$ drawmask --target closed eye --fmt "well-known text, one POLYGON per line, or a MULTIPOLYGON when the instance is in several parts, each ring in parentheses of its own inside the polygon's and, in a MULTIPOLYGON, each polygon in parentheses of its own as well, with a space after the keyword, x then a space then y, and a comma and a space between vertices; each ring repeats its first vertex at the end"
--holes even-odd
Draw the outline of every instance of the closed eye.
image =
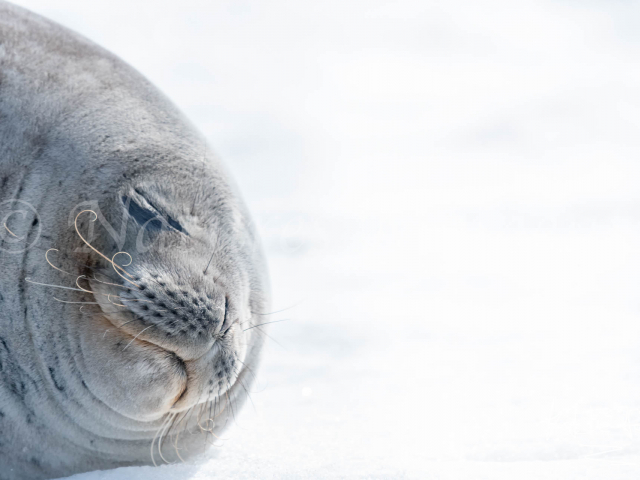
POLYGON ((169 230, 173 229, 184 234, 188 235, 188 233, 180 224, 177 220, 168 215, 162 215, 158 209, 136 188, 136 192, 143 197, 154 210, 148 209, 136 202, 133 198, 126 196, 122 196, 122 202, 128 210, 129 215, 142 227, 151 232, 157 232, 163 230, 169 230))

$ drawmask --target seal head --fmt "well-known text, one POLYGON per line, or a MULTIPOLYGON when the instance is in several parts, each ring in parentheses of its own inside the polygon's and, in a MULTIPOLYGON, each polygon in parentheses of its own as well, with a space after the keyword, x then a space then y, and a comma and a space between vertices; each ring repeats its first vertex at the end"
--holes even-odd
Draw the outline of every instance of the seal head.
POLYGON ((0 271, 0 465, 0 479, 47 479, 95 469, 176 461, 202 451, 228 425, 249 392, 264 339, 262 328, 269 303, 266 267, 251 219, 223 166, 183 115, 147 80, 115 56, 69 30, 11 4, 0 2, 0 271))

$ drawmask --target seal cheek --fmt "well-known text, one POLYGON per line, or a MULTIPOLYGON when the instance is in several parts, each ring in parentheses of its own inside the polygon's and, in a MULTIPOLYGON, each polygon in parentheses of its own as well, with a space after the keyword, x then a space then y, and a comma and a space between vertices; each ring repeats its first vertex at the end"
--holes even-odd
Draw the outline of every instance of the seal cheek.
POLYGON ((172 353, 145 342, 133 342, 127 347, 131 339, 127 334, 113 328, 110 322, 104 318, 81 328, 80 342, 86 371, 84 377, 87 387, 96 397, 113 410, 124 416, 141 421, 151 421, 163 417, 186 389, 187 381, 186 371, 182 361, 172 353))

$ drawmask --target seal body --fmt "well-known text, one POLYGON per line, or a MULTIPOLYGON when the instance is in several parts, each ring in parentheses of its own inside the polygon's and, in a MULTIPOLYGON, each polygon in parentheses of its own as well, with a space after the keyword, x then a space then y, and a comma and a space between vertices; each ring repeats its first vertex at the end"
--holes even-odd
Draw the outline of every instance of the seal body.
POLYGON ((21 8, 0 1, 0 289, 0 479, 37 479, 58 477, 89 470, 177 461, 202 451, 204 445, 213 443, 241 406, 251 386, 264 337, 262 329, 269 302, 266 269, 252 222, 224 168, 182 114, 139 73, 110 53, 69 30, 21 8))

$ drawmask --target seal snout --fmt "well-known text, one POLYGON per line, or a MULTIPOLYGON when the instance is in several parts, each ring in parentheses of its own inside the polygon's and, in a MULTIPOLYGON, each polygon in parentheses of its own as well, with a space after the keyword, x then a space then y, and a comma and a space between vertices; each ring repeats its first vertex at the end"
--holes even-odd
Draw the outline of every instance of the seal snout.
POLYGON ((138 349, 159 347, 174 356, 187 379, 183 390, 172 402, 172 411, 179 411, 222 394, 232 387, 241 370, 245 347, 241 341, 243 335, 237 308, 233 297, 213 281, 194 275, 185 279, 161 273, 138 272, 119 297, 122 307, 118 327, 130 336, 138 349))
POLYGON ((139 338, 154 343, 187 359, 195 358, 211 348, 216 339, 224 335, 233 322, 233 309, 229 298, 222 289, 212 285, 205 286, 186 282, 178 283, 165 275, 157 274, 136 275, 134 285, 129 285, 126 291, 120 294, 120 301, 138 321, 130 331, 134 332, 138 326, 148 328, 139 338))

